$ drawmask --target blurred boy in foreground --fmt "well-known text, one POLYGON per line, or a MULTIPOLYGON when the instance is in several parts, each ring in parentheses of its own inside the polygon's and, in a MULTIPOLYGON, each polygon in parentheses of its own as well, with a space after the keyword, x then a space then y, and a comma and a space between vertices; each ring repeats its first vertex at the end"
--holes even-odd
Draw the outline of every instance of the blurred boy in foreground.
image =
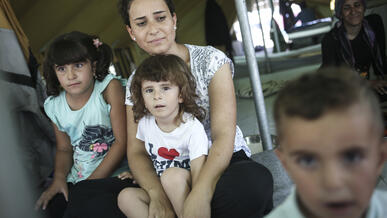
POLYGON ((284 202, 269 214, 268 218, 285 217, 298 218, 305 217, 312 218, 316 217, 327 218, 376 218, 387 217, 387 192, 375 189, 377 181, 387 157, 387 145, 383 137, 384 128, 378 101, 374 93, 360 77, 353 72, 342 68, 330 68, 317 73, 305 75, 298 79, 287 84, 279 94, 274 107, 274 111, 280 145, 276 151, 279 158, 295 184, 295 188, 284 202))

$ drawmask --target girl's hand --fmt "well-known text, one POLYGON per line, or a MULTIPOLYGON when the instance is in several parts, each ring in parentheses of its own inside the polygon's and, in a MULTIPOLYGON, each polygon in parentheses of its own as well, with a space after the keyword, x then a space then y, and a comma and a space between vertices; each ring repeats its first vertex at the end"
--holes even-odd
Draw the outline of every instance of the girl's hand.
POLYGON ((117 177, 122 180, 128 179, 132 179, 133 181, 133 184, 136 184, 135 180, 133 180, 133 175, 128 171, 123 171, 125 172, 120 173, 117 177))
POLYGON ((68 188, 67 184, 65 180, 53 180, 55 181, 51 184, 49 188, 48 188, 43 192, 38 200, 35 205, 35 209, 38 210, 41 206, 43 210, 45 210, 49 202, 57 193, 61 193, 63 194, 66 201, 68 202, 68 188))

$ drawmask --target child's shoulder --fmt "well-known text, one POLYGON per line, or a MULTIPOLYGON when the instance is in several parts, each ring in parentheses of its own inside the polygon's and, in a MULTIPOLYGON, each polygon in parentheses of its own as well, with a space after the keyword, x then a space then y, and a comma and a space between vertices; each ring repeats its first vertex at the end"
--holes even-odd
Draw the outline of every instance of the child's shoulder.
POLYGON ((64 93, 62 90, 58 96, 54 96, 52 95, 47 97, 44 102, 44 108, 48 107, 46 108, 54 107, 59 104, 60 104, 61 100, 62 102, 64 97, 64 93))
POLYGON ((204 126, 203 125, 195 116, 190 113, 184 112, 182 118, 183 122, 181 125, 183 126, 180 128, 183 128, 189 131, 194 132, 205 132, 204 126))
POLYGON ((386 209, 387 201, 387 190, 375 189, 375 190, 371 198, 370 205, 367 215, 367 218, 382 217, 384 217, 387 213, 387 207, 386 209))
POLYGON ((117 80, 121 85, 121 86, 125 87, 127 80, 121 77, 122 76, 117 76, 110 73, 105 76, 105 78, 101 81, 96 81, 95 84, 95 88, 98 92, 102 93, 108 86, 111 82, 117 80))
POLYGON ((264 217, 267 218, 282 218, 286 217, 297 218, 304 218, 299 208, 299 206, 296 199, 296 189, 293 187, 290 194, 288 196, 284 201, 270 212, 271 213, 264 217))

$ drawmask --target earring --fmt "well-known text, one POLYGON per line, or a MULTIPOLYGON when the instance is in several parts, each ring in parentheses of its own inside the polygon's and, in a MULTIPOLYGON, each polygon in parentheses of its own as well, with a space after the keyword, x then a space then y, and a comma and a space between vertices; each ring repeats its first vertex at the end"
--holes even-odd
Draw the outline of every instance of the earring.
POLYGON ((133 41, 136 41, 136 39, 137 38, 133 37, 133 41))
POLYGON ((178 27, 174 26, 174 30, 178 29, 176 28, 178 27))

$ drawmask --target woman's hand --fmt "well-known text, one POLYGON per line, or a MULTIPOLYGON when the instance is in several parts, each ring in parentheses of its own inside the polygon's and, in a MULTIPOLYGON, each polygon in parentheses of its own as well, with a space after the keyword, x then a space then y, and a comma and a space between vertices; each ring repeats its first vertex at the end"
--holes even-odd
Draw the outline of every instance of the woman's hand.
POLYGON ((163 193, 160 196, 160 193, 154 193, 151 191, 148 193, 150 198, 148 218, 174 218, 176 217, 172 206, 167 196, 163 193))
POLYGON ((196 189, 191 191, 184 203, 183 216, 185 218, 194 218, 198 217, 203 218, 210 218, 211 216, 211 199, 212 197, 210 193, 211 192, 205 191, 202 189, 196 189))
POLYGON ((36 201, 35 208, 37 211, 41 206, 43 210, 45 210, 49 202, 57 193, 61 193, 63 194, 66 201, 68 201, 68 187, 66 181, 61 179, 57 179, 53 181, 53 182, 50 186, 50 187, 45 190, 41 195, 37 202, 36 201))

